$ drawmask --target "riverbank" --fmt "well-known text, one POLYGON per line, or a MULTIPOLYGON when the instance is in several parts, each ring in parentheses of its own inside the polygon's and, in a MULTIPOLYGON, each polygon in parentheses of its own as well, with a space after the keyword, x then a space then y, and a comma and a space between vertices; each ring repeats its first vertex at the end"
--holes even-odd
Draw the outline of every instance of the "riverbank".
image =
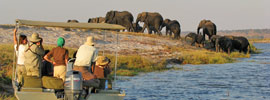
MULTIPOLYGON (((17 34, 24 34, 28 36, 35 32, 40 34, 40 36, 44 39, 45 49, 51 50, 56 44, 57 37, 64 37, 66 41, 65 47, 67 47, 69 51, 69 57, 72 58, 73 54, 78 48, 81 45, 85 42, 87 36, 92 36, 96 38, 95 45, 99 50, 99 55, 105 55, 109 57, 112 61, 111 66, 114 70, 115 55, 114 54, 116 50, 118 52, 117 75, 128 76, 133 76, 139 74, 137 73, 145 72, 162 71, 171 69, 165 66, 172 63, 179 64, 217 64, 232 63, 236 61, 235 57, 236 58, 245 57, 245 58, 250 57, 250 54, 245 54, 234 52, 229 55, 225 53, 216 53, 215 51, 197 47, 189 45, 191 44, 183 40, 174 40, 166 36, 151 35, 144 33, 117 32, 105 31, 94 30, 90 31, 83 30, 67 31, 61 28, 53 28, 47 27, 43 28, 37 27, 21 27, 17 34)), ((0 83, 9 84, 11 83, 12 66, 13 58, 13 26, 0 26, 0 39, 3 41, 0 41, 0 73, 1 77, 0 79, 0 83)), ((9 89, 4 86, 0 86, 0 89, 5 92, 9 89)), ((256 51, 256 49, 253 45, 252 51, 256 51)), ((14 93, 6 93, 12 95, 14 93)))

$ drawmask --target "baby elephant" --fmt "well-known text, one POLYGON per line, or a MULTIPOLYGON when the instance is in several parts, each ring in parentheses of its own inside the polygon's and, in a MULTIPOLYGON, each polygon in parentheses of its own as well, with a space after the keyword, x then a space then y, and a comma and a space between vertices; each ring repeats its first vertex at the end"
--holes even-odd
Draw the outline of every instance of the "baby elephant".
POLYGON ((221 49, 227 53, 230 54, 233 49, 233 45, 232 41, 234 41, 230 38, 225 36, 223 36, 218 38, 217 37, 215 46, 216 48, 216 52, 220 52, 220 48, 221 49))
POLYGON ((189 34, 185 36, 185 41, 187 37, 190 37, 192 39, 191 44, 192 46, 195 42, 196 43, 195 46, 197 46, 198 44, 199 48, 201 44, 203 48, 204 46, 204 42, 205 40, 202 35, 191 32, 190 34, 189 32, 189 34))

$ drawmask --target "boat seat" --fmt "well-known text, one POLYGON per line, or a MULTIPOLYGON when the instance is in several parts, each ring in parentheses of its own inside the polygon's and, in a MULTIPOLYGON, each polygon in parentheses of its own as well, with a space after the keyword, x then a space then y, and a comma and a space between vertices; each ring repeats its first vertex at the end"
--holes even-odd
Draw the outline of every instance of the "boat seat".
POLYGON ((44 90, 41 88, 27 88, 23 87, 22 86, 21 91, 26 92, 42 92, 44 90))
POLYGON ((64 89, 64 83, 62 79, 54 77, 48 76, 43 76, 42 79, 42 84, 44 88, 50 89, 54 89, 59 90, 64 89))

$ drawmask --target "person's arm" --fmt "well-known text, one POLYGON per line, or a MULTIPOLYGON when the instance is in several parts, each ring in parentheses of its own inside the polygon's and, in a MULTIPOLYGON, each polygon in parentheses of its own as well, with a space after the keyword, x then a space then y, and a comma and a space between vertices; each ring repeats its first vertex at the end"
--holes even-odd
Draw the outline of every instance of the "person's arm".
POLYGON ((51 57, 53 53, 53 50, 52 50, 44 56, 44 60, 48 61, 49 62, 54 65, 55 65, 55 62, 51 60, 51 57))
POLYGON ((13 32, 14 33, 13 36, 14 41, 14 45, 17 45, 18 41, 17 43, 17 39, 16 35, 17 29, 15 28, 13 32))

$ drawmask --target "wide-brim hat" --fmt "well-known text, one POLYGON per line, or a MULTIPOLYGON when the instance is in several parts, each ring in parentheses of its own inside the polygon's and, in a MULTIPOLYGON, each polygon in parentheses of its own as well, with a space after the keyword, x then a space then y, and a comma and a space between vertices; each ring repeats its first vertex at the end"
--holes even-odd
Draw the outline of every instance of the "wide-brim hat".
POLYGON ((92 36, 88 36, 90 37, 87 37, 87 41, 84 43, 87 45, 93 46, 94 44, 94 38, 92 36))
POLYGON ((110 59, 104 56, 98 56, 95 61, 96 61, 96 65, 102 65, 100 66, 105 65, 106 65, 110 63, 110 59))
POLYGON ((35 33, 34 33, 30 36, 32 37, 27 38, 29 39, 29 41, 33 42, 37 42, 41 41, 41 37, 40 39, 39 34, 35 33))

